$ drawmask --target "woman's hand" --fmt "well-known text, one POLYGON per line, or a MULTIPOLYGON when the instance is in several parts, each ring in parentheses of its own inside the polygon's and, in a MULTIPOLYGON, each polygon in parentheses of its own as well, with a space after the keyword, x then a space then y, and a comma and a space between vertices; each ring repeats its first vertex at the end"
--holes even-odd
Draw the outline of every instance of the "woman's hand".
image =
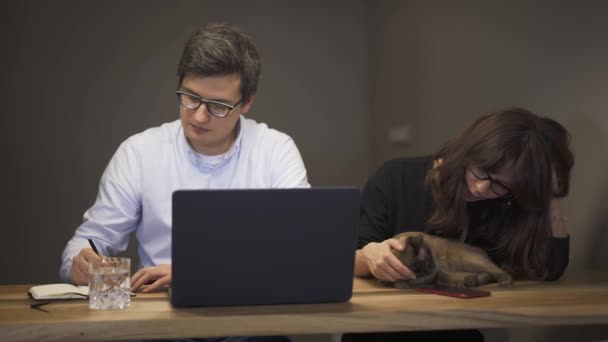
POLYGON ((553 198, 550 205, 549 217, 551 224, 552 233, 553 237, 564 238, 568 236, 568 232, 567 228, 566 221, 561 204, 561 199, 557 198, 553 198))
POLYGON ((402 251, 404 247, 398 239, 388 239, 379 243, 371 242, 357 252, 358 263, 365 265, 371 275, 378 279, 393 282, 402 279, 411 279, 415 278, 415 274, 404 265, 400 261, 393 252, 393 250, 402 251))

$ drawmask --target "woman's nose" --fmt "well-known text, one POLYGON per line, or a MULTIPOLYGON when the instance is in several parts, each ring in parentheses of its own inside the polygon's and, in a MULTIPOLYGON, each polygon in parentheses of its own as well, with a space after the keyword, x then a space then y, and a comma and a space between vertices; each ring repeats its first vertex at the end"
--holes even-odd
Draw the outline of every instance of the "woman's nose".
POLYGON ((490 190, 491 181, 489 180, 478 180, 475 185, 478 192, 484 194, 489 194, 491 193, 490 190))

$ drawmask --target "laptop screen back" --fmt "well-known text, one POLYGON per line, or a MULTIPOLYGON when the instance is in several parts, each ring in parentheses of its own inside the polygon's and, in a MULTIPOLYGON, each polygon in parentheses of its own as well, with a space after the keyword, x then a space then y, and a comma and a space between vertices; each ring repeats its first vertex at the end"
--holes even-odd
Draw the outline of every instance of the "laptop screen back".
POLYGON ((338 302, 347 301, 351 298, 360 200, 359 190, 355 188, 313 188, 304 189, 206 190, 180 190, 173 193, 172 266, 171 302, 177 307, 338 302))

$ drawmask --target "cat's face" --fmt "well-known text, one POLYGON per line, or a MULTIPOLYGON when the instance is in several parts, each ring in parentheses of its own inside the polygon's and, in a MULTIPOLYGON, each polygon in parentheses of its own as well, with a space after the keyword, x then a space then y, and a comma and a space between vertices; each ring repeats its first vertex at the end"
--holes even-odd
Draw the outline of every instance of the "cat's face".
POLYGON ((413 272, 417 274, 423 274, 431 270, 433 266, 432 256, 428 246, 424 243, 422 235, 416 235, 418 236, 409 237, 405 242, 404 250, 400 253, 399 258, 401 262, 413 272))

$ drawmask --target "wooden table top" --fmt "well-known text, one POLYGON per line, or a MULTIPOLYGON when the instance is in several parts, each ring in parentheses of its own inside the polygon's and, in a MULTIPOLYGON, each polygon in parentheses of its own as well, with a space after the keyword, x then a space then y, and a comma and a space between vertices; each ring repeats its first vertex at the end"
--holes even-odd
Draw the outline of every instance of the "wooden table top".
POLYGON ((346 332, 426 330, 474 328, 495 328, 568 325, 608 325, 608 274, 587 274, 569 275, 557 282, 518 282, 513 288, 499 288, 492 284, 481 288, 492 291, 490 298, 460 299, 386 287, 371 279, 355 279, 353 297, 347 303, 176 309, 171 306, 167 293, 139 294, 133 299, 130 307, 124 310, 102 311, 89 310, 87 300, 55 302, 44 307, 48 312, 30 309, 31 300, 26 295, 31 285, 16 285, 0 286, 0 341, 34 341, 75 340, 83 341, 160 338, 201 337, 245 335, 273 335, 328 334, 346 332))

